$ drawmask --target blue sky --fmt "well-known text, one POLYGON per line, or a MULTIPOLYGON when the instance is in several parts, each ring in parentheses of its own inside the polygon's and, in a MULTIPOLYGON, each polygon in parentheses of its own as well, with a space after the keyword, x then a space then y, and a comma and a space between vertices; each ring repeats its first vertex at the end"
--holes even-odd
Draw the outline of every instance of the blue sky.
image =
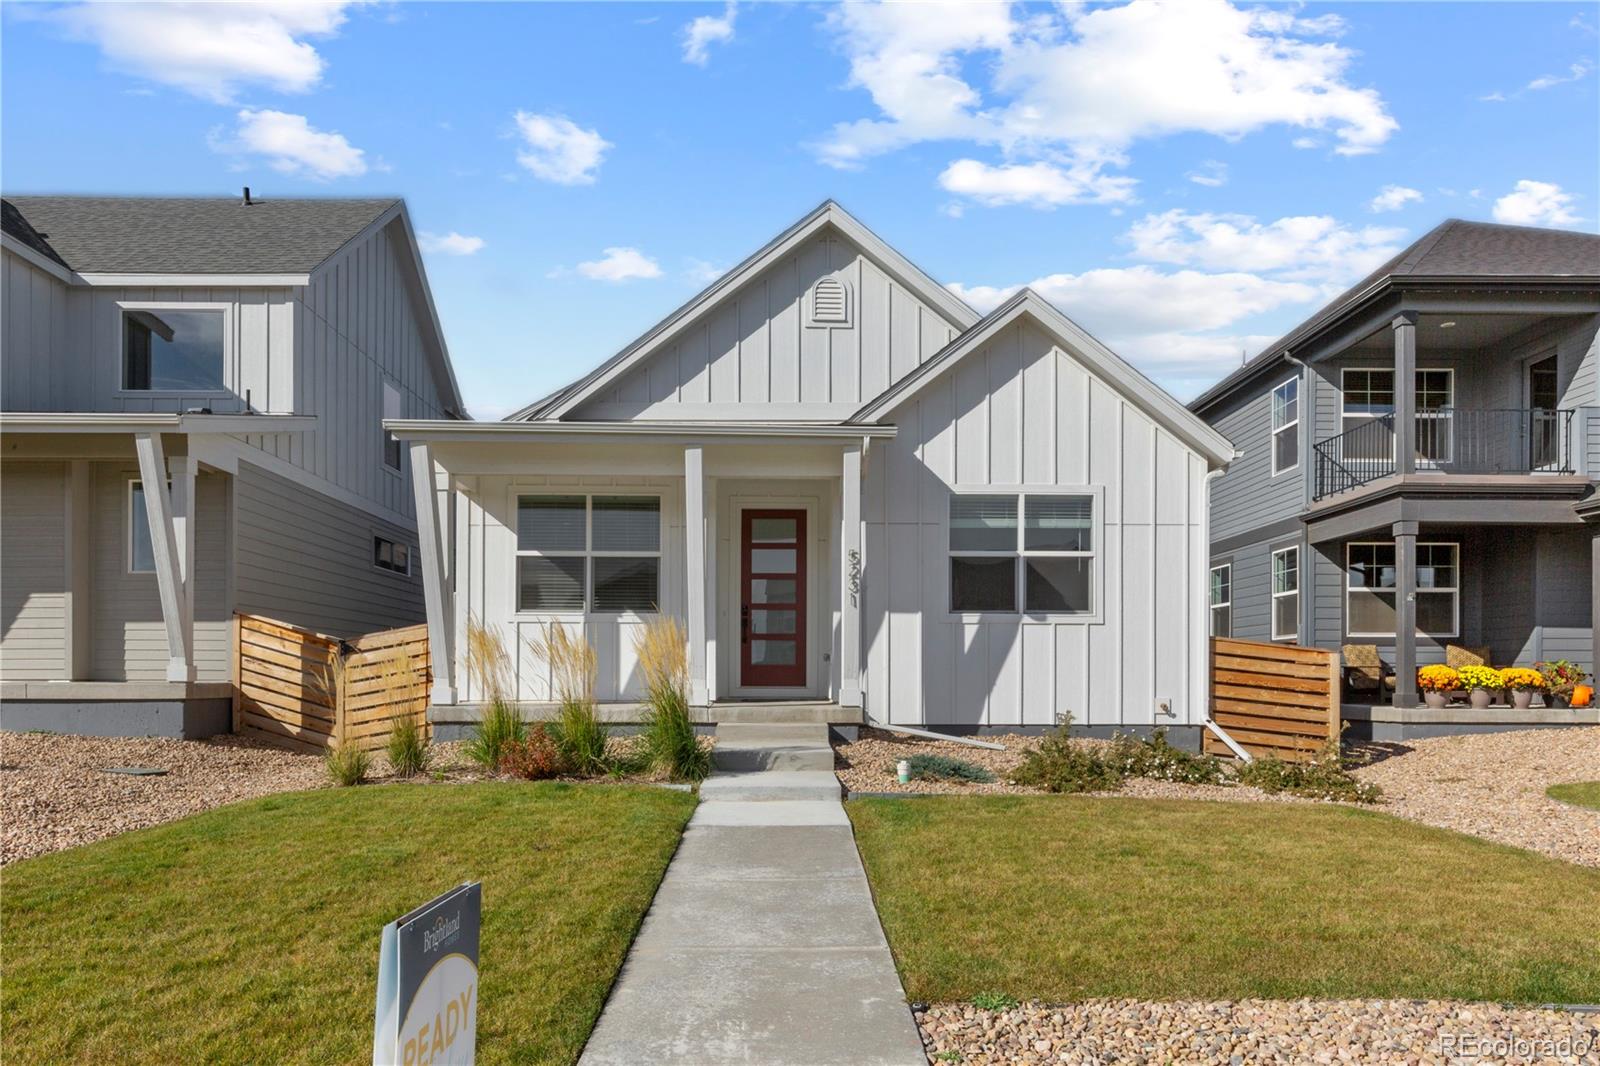
POLYGON ((5 191, 231 195, 248 183, 258 196, 402 194, 428 243, 427 269, 470 410, 497 418, 598 363, 825 197, 835 198, 924 269, 984 309, 1028 283, 1181 397, 1189 397, 1446 216, 1595 230, 1600 210, 1600 10, 1594 3, 1378 3, 1278 6, 1139 0, 1127 5, 1030 5, 530 4, 4 5, 0 182, 5 191))

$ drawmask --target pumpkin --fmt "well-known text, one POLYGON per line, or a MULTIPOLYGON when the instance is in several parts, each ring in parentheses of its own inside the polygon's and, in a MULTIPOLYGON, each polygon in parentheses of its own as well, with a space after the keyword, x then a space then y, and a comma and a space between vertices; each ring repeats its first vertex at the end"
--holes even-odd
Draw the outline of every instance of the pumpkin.
POLYGON ((1588 707, 1592 702, 1594 691, 1593 686, 1580 684, 1575 686, 1571 702, 1571 707, 1588 707))

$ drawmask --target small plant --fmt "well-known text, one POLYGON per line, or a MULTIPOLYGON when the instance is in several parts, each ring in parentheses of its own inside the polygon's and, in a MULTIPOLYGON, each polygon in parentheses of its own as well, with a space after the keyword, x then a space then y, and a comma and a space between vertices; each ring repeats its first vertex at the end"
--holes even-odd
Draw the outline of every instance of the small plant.
POLYGON ((1449 692, 1459 690, 1462 686, 1461 675, 1452 667, 1437 664, 1421 667, 1417 673, 1418 687, 1425 692, 1449 692))
POLYGON ((991 991, 981 992, 974 996, 971 1001, 972 1005, 978 1009, 995 1012, 1002 1012, 1011 1010, 1019 1006, 1020 1002, 1017 998, 1004 993, 991 991))
POLYGON ((1074 744, 1069 735, 1071 719, 1068 715, 1059 727, 1026 753, 1023 763, 1011 772, 1008 779, 1013 783, 1057 793, 1073 793, 1114 790, 1120 788, 1124 779, 1123 773, 1095 750, 1074 744))
POLYGON ((1461 685, 1469 689, 1499 690, 1505 687, 1501 671, 1488 666, 1474 664, 1461 667, 1458 672, 1461 685))
POLYGON ((987 769, 971 762, 938 754, 916 754, 907 759, 910 771, 910 777, 914 780, 941 780, 991 784, 997 780, 996 775, 987 769))
POLYGON ((644 680, 645 700, 648 706, 643 734, 643 745, 651 766, 675 781, 699 782, 710 772, 710 752, 700 744, 690 715, 687 692, 688 682, 687 638, 675 618, 659 616, 642 628, 635 638, 635 650, 644 680))
POLYGON ((529 649, 550 666, 552 688, 559 707, 557 720, 549 724, 548 732, 572 772, 589 777, 606 772, 608 731, 598 718, 595 693, 597 673, 597 656, 593 647, 579 631, 553 621, 545 627, 544 635, 528 641, 529 649))
POLYGON ((1534 668, 1540 671, 1545 681, 1545 689, 1553 698, 1570 701, 1577 687, 1587 680, 1589 675, 1576 664, 1566 660, 1557 660, 1536 663, 1534 668))
POLYGON ((1119 735, 1114 738, 1105 756, 1107 762, 1125 777, 1139 777, 1185 784, 1222 784, 1226 775, 1221 762, 1213 756, 1192 753, 1170 745, 1165 728, 1157 728, 1148 740, 1129 735, 1119 735))
POLYGON ((510 697, 511 663, 497 631, 472 620, 468 624, 467 672, 483 698, 484 709, 463 749, 467 757, 490 771, 497 770, 506 744, 511 741, 522 741, 526 735, 526 725, 510 697))
POLYGON ((426 738, 415 716, 407 714, 393 719, 386 747, 386 752, 391 769, 396 776, 409 778, 425 771, 430 760, 431 752, 426 738))
POLYGON ((1314 761, 1302 763, 1290 763, 1271 757, 1259 757, 1235 770, 1237 784, 1255 787, 1269 794, 1285 793, 1312 799, 1372 804, 1380 801, 1382 794, 1378 786, 1354 778, 1344 766, 1336 745, 1331 744, 1314 761))
POLYGON ((330 750, 325 757, 325 765, 330 780, 339 787, 350 787, 358 785, 365 781, 371 766, 371 754, 348 742, 341 742, 330 750))
POLYGON ((528 780, 544 780, 559 776, 565 768, 565 762, 557 744, 542 723, 533 726, 523 738, 508 741, 501 750, 498 768, 500 772, 528 780))
POLYGON ((1543 674, 1536 670, 1520 667, 1510 667, 1500 671, 1503 686, 1517 691, 1540 691, 1546 686, 1543 674))

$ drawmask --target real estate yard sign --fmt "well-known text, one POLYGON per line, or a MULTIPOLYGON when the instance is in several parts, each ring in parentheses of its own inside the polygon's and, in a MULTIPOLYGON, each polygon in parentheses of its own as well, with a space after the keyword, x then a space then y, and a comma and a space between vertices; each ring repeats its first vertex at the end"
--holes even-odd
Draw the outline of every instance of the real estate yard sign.
POLYGON ((481 907, 481 882, 462 884, 384 927, 380 949, 373 1059, 374 1066, 470 1066, 474 1062, 481 907))

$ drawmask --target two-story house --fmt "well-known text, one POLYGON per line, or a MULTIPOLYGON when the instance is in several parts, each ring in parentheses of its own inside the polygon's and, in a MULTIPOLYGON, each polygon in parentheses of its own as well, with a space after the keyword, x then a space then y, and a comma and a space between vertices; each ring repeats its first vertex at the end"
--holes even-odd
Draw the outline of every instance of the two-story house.
POLYGON ((1211 486, 1211 597, 1213 633, 1334 648, 1373 643, 1395 674, 1394 707, 1417 706, 1416 666, 1443 660, 1447 644, 1488 649, 1496 666, 1568 658, 1591 670, 1600 656, 1593 622, 1597 597, 1595 476, 1600 472, 1600 236, 1450 220, 1437 227, 1191 403, 1190 408, 1235 443, 1243 454, 1211 486))
POLYGON ((257 613, 345 637, 424 618, 411 471, 399 441, 382 429, 383 417, 459 418, 465 415, 405 205, 397 199, 238 199, 7 196, 0 253, 0 367, 0 726, 119 735, 202 735, 228 729, 233 611, 257 613))

